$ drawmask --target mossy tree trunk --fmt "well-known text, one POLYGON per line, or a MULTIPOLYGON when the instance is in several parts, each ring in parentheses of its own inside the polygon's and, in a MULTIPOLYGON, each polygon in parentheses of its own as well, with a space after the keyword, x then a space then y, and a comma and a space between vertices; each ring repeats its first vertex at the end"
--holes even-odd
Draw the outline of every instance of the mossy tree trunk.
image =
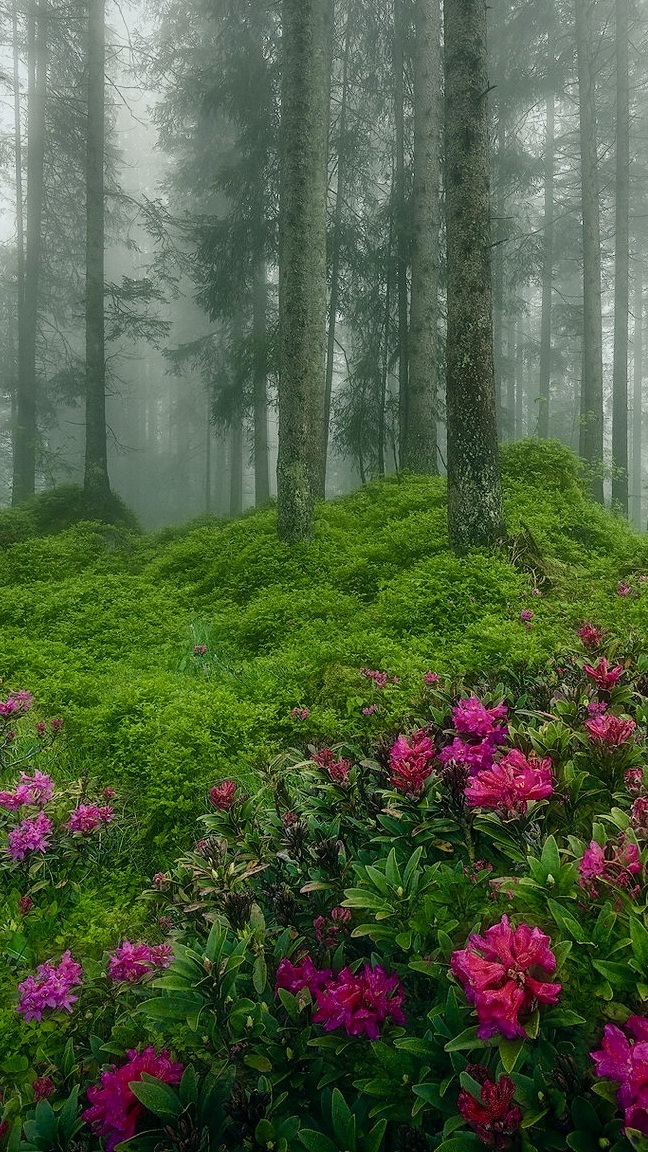
POLYGON ((505 534, 497 444, 493 341, 489 173, 488 88, 486 42, 486 6, 484 0, 445 0, 446 153, 446 201, 448 281, 447 306, 448 521, 451 546, 459 553, 473 546, 493 544, 505 534))
POLYGON ((437 474, 437 431, 436 427, 437 387, 439 256, 440 115, 441 71, 439 9, 438 0, 416 0, 415 12, 414 83, 414 143, 412 217, 412 270, 409 345, 409 367, 401 462, 403 468, 425 474, 437 474))
POLYGON ((110 492, 107 462, 105 384, 104 277, 105 224, 104 179, 105 100, 104 89, 105 47, 104 0, 89 0, 88 15, 86 195, 86 286, 85 309, 86 337, 86 432, 84 489, 100 503, 110 492))
POLYGON ((325 368, 326 284, 326 242, 328 39, 331 29, 331 0, 282 0, 283 75, 282 80, 279 269, 279 438, 277 472, 278 529, 281 540, 294 541, 311 538, 314 530, 314 498, 322 473, 322 462, 325 368))
POLYGON ((615 206, 615 263, 612 443, 613 472, 612 477, 612 504, 624 514, 628 515, 628 322, 629 300, 629 213, 630 191, 630 113, 628 51, 628 0, 616 0, 616 157, 615 206))
POLYGON ((576 45, 577 49, 580 128, 582 204, 583 262, 583 301, 584 317, 583 328, 579 452, 592 468, 590 490, 595 499, 603 503, 603 392, 600 227, 595 96, 595 84, 591 56, 590 0, 575 0, 576 45))
POLYGON ((18 377, 14 447, 12 501, 14 505, 34 494, 35 486, 37 425, 36 343, 37 339, 39 286, 42 244, 43 182, 45 142, 45 109, 47 70, 47 9, 43 0, 33 0, 28 13, 27 201, 24 276, 18 300, 18 377))

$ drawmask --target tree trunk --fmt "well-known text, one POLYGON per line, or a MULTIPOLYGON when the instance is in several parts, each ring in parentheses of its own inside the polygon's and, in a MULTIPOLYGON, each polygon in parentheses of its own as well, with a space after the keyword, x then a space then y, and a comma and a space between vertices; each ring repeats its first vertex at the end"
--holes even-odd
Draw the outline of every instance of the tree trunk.
POLYGON ((474 546, 493 544, 505 534, 497 444, 493 341, 490 220, 488 90, 486 32, 486 8, 484 0, 445 0, 446 153, 447 303, 448 516, 451 547, 458 552, 474 546))
POLYGON ((396 200, 394 218, 396 242, 396 262, 398 329, 399 430, 399 452, 401 467, 403 460, 403 447, 408 420, 408 325, 409 321, 408 278, 409 250, 408 225, 406 204, 405 151, 405 38, 406 34, 404 0, 394 0, 393 55, 395 136, 395 181, 393 186, 396 200))
POLYGON ((289 542, 311 538, 314 531, 313 501, 322 473, 322 462, 325 368, 327 134, 327 38, 329 30, 330 0, 282 0, 283 77, 282 82, 279 289, 279 437, 277 470, 278 530, 280 538, 289 542))
POLYGON ((86 438, 84 487, 100 504, 110 492, 107 463, 105 396, 104 299, 104 228, 105 222, 104 199, 104 143, 105 127, 104 82, 105 55, 104 0, 89 0, 88 39, 88 54, 86 186, 86 291, 85 308, 86 330, 86 438))
POLYGON ((591 60, 591 33, 588 0, 575 0, 580 122, 583 248, 583 307, 584 311, 580 416, 579 454, 591 467, 590 491, 596 500, 603 504, 603 397, 600 229, 595 97, 595 86, 591 60))
POLYGON ((244 432, 242 411, 240 409, 233 415, 230 427, 230 494, 229 513, 230 517, 239 516, 243 510, 243 454, 244 432))
MULTIPOLYGON (((504 389, 504 356, 503 345, 505 292, 504 273, 504 204, 500 189, 497 189, 495 200, 495 216, 492 229, 493 252, 492 263, 493 303, 493 349, 498 437, 502 441, 510 440, 509 423, 509 415, 506 408, 504 389)), ((497 147, 499 156, 503 154, 506 142, 505 122, 500 113, 497 129, 497 147)), ((499 181, 503 179, 500 174, 499 181)))
POLYGON ((266 503, 270 498, 268 425, 267 378, 267 308, 268 296, 266 263, 263 259, 258 268, 253 297, 253 385, 254 407, 254 455, 255 501, 256 506, 266 503))
POLYGON ((401 467, 425 474, 437 474, 437 432, 436 428, 438 335, 440 135, 440 76, 441 72, 439 10, 438 0, 416 0, 415 16, 414 95, 414 167, 412 213, 412 270, 409 351, 409 367, 401 459, 401 467))
MULTIPOLYGON (((549 422, 551 391, 552 347, 552 311, 553 289, 554 247, 555 124, 555 96, 552 90, 546 102, 545 156, 544 163, 544 217, 540 360, 539 400, 538 411, 538 437, 545 439, 549 438, 549 422)), ((554 36, 550 31, 548 53, 550 64, 554 61, 554 36)))
POLYGON ((324 428, 323 459, 324 471, 320 481, 319 494, 323 499, 325 495, 332 387, 334 370, 336 324, 339 294, 342 231, 342 212, 346 188, 347 142, 346 133, 348 102, 348 76, 353 16, 355 9, 352 1, 347 15, 342 77, 342 88, 338 138, 336 193, 330 257, 331 277, 328 317, 324 411, 324 428))
POLYGON ((636 267, 634 287, 633 369, 633 410, 632 433, 632 469, 633 521, 637 530, 643 530, 642 509, 642 439, 643 387, 643 311, 644 269, 642 255, 639 251, 636 257, 636 267))
POLYGON ((211 411, 211 398, 209 388, 206 391, 206 410, 205 451, 204 492, 204 505, 206 513, 210 513, 212 508, 212 434, 211 411))
POLYGON ((628 0, 616 0, 616 143, 615 242, 614 337, 613 372, 612 455, 612 504, 627 516, 628 512, 628 334, 629 278, 630 120, 628 58, 628 0))
POLYGON ((18 301, 18 379, 14 449, 12 500, 14 505, 34 494, 35 488, 37 426, 36 383, 36 353, 43 197, 43 180, 45 137, 45 103, 47 72, 46 6, 43 0, 34 0, 28 15, 28 130, 26 236, 23 292, 18 301))

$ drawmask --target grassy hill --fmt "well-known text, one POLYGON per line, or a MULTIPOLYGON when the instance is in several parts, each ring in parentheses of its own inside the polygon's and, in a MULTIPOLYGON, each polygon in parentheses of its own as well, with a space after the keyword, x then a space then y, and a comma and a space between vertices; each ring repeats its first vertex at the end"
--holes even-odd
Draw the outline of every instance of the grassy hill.
MULTIPOLYGON (((81 521, 54 534, 29 536, 29 526, 0 552, 0 616, 1 674, 6 687, 30 689, 44 715, 62 715, 65 722, 65 767, 71 776, 89 775, 118 788, 137 821, 152 867, 183 839, 204 802, 208 785, 225 774, 244 779, 285 746, 348 739, 369 743, 373 735, 402 725, 429 669, 476 684, 512 678, 543 667, 555 653, 576 648, 575 627, 586 618, 640 643, 648 625, 648 603, 638 577, 648 563, 648 543, 618 518, 593 504, 582 491, 576 459, 559 444, 528 441, 511 446, 503 456, 510 541, 496 555, 480 550, 460 559, 449 553, 445 520, 445 481, 439 478, 386 479, 319 508, 316 541, 291 549, 276 540, 274 509, 265 508, 232 521, 205 520, 155 535, 142 535, 132 526, 81 521), (387 671, 399 681, 381 691, 361 671, 362 666, 387 671), (628 596, 615 595, 618 581, 629 576, 634 591, 628 596), (535 613, 529 629, 519 617, 523 608, 535 613), (306 721, 290 716, 296 706, 310 710, 306 721)), ((16 513, 0 514, 0 541, 9 539, 16 513)))

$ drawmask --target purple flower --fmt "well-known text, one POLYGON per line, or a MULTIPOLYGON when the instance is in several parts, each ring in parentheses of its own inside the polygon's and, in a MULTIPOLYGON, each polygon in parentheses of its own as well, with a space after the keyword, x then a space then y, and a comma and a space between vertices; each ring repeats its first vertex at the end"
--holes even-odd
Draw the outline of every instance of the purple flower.
POLYGON ((620 1085, 616 1098, 624 1113, 625 1127, 635 1129, 648 1137, 648 1019, 634 1015, 629 1017, 622 1029, 611 1023, 605 1024, 601 1048, 590 1054, 596 1065, 596 1075, 618 1081, 620 1085))
POLYGON ((111 822, 114 817, 114 810, 109 806, 100 806, 82 804, 70 812, 68 821, 64 826, 72 833, 80 833, 85 836, 91 834, 97 827, 111 822))
POLYGON ((313 999, 317 992, 326 985, 332 974, 332 969, 317 969, 309 955, 305 955, 295 966, 286 956, 281 961, 277 970, 275 991, 283 987, 294 995, 307 987, 313 999))
POLYGON ((109 956, 108 975, 113 981, 135 983, 150 972, 160 968, 167 968, 173 957, 172 946, 164 944, 150 946, 144 943, 134 944, 125 939, 113 955, 109 956))
POLYGON ((91 1106, 82 1113, 83 1118, 91 1127, 94 1135, 105 1140, 106 1152, 113 1152, 118 1143, 132 1138, 136 1133, 140 1121, 146 1114, 146 1109, 135 1096, 130 1087, 132 1083, 141 1081, 144 1073, 166 1084, 176 1085, 180 1082, 184 1069, 182 1064, 171 1062, 168 1051, 164 1050, 158 1055, 150 1045, 139 1054, 135 1049, 128 1050, 128 1062, 120 1067, 112 1065, 110 1069, 101 1073, 101 1084, 91 1086, 88 1090, 88 1097, 91 1106))
POLYGON ((48 961, 38 966, 35 976, 30 976, 18 985, 19 999, 17 1010, 28 1021, 32 1020, 40 1021, 45 1009, 72 1011, 72 1005, 78 998, 71 994, 71 989, 81 983, 82 968, 71 956, 70 951, 65 951, 58 965, 48 961))
POLYGON ((9 855, 15 860, 22 860, 28 852, 34 851, 45 852, 48 846, 48 838, 52 829, 51 821, 43 812, 39 812, 37 816, 26 819, 9 833, 7 850, 9 855))
POLYGON ((41 1099, 46 1099, 51 1095, 54 1090, 54 1084, 50 1077, 46 1076, 38 1076, 32 1083, 32 1089, 34 1093, 34 1099, 37 1101, 41 1099))
POLYGON ((460 700, 453 710, 453 722, 458 734, 482 738, 492 735, 496 732, 501 733, 503 729, 497 728, 495 722, 504 719, 507 714, 507 707, 503 702, 492 708, 486 708, 477 697, 473 696, 466 699, 460 700))
POLYGON ((404 994, 399 978, 396 974, 388 974, 382 967, 365 964, 363 969, 355 975, 349 967, 345 967, 316 994, 317 1009, 313 1017, 313 1023, 321 1023, 327 1032, 342 1026, 349 1036, 365 1036, 371 1040, 379 1040, 381 1026, 389 1017, 396 1024, 403 1025, 406 1021, 402 1006, 404 994))

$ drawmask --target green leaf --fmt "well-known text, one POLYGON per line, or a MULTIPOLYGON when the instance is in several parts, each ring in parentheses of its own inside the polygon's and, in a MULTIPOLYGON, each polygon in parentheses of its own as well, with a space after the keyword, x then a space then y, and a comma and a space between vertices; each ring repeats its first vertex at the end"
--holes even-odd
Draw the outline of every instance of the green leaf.
POLYGON ((333 1088, 331 1100, 331 1114, 334 1134, 339 1146, 347 1152, 355 1152, 356 1146, 356 1119, 347 1104, 339 1088, 333 1088))
POLYGON ((550 874, 557 880, 560 873, 560 857, 558 847, 554 836, 550 835, 545 842, 541 856, 541 860, 545 873, 545 878, 550 874))
POLYGON ((273 1066, 271 1061, 267 1057, 260 1054, 252 1054, 244 1056, 244 1063, 255 1070, 263 1073, 267 1073, 271 1071, 273 1066))
POLYGON ((256 992, 261 996, 267 984, 267 967, 264 954, 261 953, 255 957, 253 968, 253 985, 256 992))
POLYGON ((403 882, 396 858, 396 850, 392 848, 387 858, 385 866, 385 875, 390 885, 394 888, 403 887, 403 882))
POLYGON ((519 1037, 515 1039, 503 1039, 499 1041, 498 1048, 501 1061, 506 1073, 510 1074, 516 1067, 520 1061, 524 1048, 525 1042, 523 1038, 519 1037))
POLYGON ((473 1026, 466 1029, 456 1037, 449 1041, 445 1046, 445 1051, 450 1052, 474 1049, 486 1047, 486 1043, 477 1036, 477 1026, 473 1026))
POLYGON ((436 1152, 469 1152, 474 1149, 477 1152, 483 1152, 484 1144, 475 1133, 466 1132, 459 1136, 454 1136, 437 1146, 436 1152))
POLYGON ((258 1144, 262 1146, 267 1145, 275 1140, 276 1132, 273 1124, 267 1119, 263 1118, 258 1123, 255 1130, 255 1139, 258 1144))
POLYGON ((570 936, 577 942, 583 944, 589 944, 593 943, 588 938, 587 934, 573 915, 559 904, 555 901, 550 899, 548 902, 548 906, 554 920, 558 927, 565 933, 570 936))
POLYGON ((630 932, 632 945, 633 955, 635 959, 641 967, 639 971, 644 972, 648 971, 648 931, 641 920, 637 916, 632 916, 630 922, 630 932))
POLYGON ((307 1152, 339 1152, 338 1146, 332 1142, 324 1133, 314 1130, 308 1129, 301 1129, 298 1133, 298 1138, 307 1150, 307 1152))
POLYGON ((629 969, 627 965, 619 962, 612 962, 592 960, 592 966, 602 975, 615 987, 629 990, 635 987, 635 979, 633 974, 629 969))
POLYGON ((590 1102, 583 1097, 576 1097, 573 1101, 571 1107, 571 1112, 574 1125, 581 1132, 586 1132, 591 1134, 591 1136, 597 1136, 601 1134, 602 1128, 601 1122, 594 1108, 590 1102))
POLYGON ((363 1152, 378 1152, 383 1144, 388 1121, 385 1119, 380 1119, 364 1137, 363 1142, 363 1152))
POLYGON ((198 1086, 196 1073, 192 1064, 188 1064, 185 1069, 178 1089, 180 1099, 184 1108, 191 1103, 198 1104, 198 1086))
POLYGON ((178 1118, 183 1110, 183 1106, 179 1098, 170 1086, 144 1073, 142 1080, 129 1082, 129 1087, 137 1099, 150 1111, 160 1119, 178 1118))

